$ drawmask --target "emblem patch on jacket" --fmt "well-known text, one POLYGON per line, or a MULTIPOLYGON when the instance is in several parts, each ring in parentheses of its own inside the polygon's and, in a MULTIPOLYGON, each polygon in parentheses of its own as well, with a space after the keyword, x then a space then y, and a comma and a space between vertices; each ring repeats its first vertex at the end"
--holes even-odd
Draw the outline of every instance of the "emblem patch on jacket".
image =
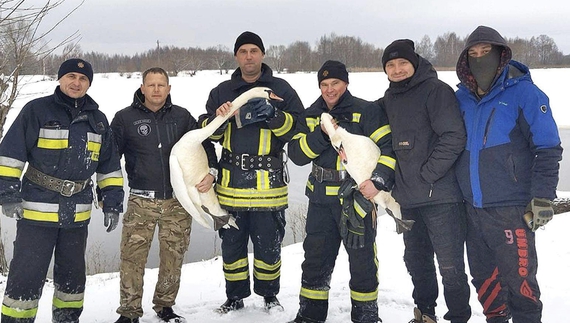
POLYGON ((137 130, 139 134, 140 135, 144 137, 148 136, 151 132, 151 128, 149 124, 143 123, 139 125, 137 130))

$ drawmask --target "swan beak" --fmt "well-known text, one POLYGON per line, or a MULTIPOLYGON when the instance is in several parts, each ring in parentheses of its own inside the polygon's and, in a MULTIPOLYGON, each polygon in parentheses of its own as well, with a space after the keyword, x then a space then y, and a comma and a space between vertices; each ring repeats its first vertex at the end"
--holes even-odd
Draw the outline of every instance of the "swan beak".
POLYGON ((267 90, 267 91, 269 95, 269 99, 272 100, 280 101, 284 101, 281 97, 277 96, 273 91, 267 90))
POLYGON ((341 162, 346 165, 347 163, 347 157, 343 147, 342 148, 342 144, 337 151, 339 155, 341 162))

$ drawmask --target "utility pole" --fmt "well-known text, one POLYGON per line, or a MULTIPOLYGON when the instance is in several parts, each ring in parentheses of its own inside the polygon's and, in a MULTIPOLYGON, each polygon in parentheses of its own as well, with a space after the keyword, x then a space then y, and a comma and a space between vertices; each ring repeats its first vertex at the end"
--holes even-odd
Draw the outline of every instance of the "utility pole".
POLYGON ((157 41, 157 54, 158 66, 162 65, 160 63, 160 44, 158 39, 157 41))

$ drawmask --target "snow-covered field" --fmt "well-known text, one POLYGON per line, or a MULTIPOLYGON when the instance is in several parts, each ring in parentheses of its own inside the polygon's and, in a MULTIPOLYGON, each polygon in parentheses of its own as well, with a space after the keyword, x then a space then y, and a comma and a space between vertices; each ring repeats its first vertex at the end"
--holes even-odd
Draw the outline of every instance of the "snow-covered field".
MULTIPOLYGON (((246 308, 241 311, 224 315, 215 314, 213 310, 225 301, 224 283, 221 258, 215 258, 184 265, 181 289, 174 307, 176 312, 186 317, 188 322, 231 322, 236 323, 269 322, 286 322, 294 318, 297 310, 303 252, 301 244, 297 243, 284 248, 280 299, 285 308, 284 312, 267 314, 263 310, 263 299, 256 295, 245 300, 246 308)), ((563 214, 557 216, 545 229, 537 232, 537 245, 539 256, 539 278, 544 306, 543 322, 558 322, 567 316, 566 310, 570 307, 570 299, 566 297, 570 287, 570 281, 566 276, 570 269, 570 245, 565 237, 570 224, 570 216, 563 214)), ((403 262, 403 244, 401 236, 395 233, 393 220, 383 215, 379 220, 379 228, 377 240, 380 269, 379 305, 381 317, 385 323, 408 322, 411 318, 414 305, 411 297, 412 285, 403 262)), ((119 282, 118 273, 96 275, 88 277, 82 322, 114 322, 118 316, 115 311, 119 303, 119 282)), ((101 109, 111 120, 117 110, 130 104, 134 92, 141 83, 140 74, 134 74, 129 78, 115 74, 96 74, 92 87, 88 92, 100 105, 101 109)), ((171 78, 173 102, 189 109, 195 117, 203 113, 209 90, 220 82, 230 77, 213 71, 203 71, 193 77, 183 76, 171 78)), ((570 110, 566 105, 570 100, 570 91, 566 90, 565 82, 570 74, 570 69, 532 70, 533 79, 550 97, 554 115, 560 127, 570 127, 570 110)), ((341 250, 331 284, 329 317, 327 323, 350 322, 350 300, 348 263, 346 253, 341 250)), ((382 96, 388 84, 384 73, 351 73, 349 90, 355 95, 371 101, 382 96)), ((50 94, 57 85, 57 81, 41 81, 41 76, 28 79, 14 110, 8 114, 8 125, 26 102, 33 98, 50 94)), ((110 234, 103 233, 101 214, 94 212, 90 232, 90 245, 99 244, 107 254, 118 254, 120 227, 110 234)), ((295 88, 306 107, 320 95, 315 73, 280 75, 295 88)), ((158 322, 152 310, 152 295, 158 269, 148 268, 145 275, 144 314, 141 322, 158 322)), ((289 168, 294 168, 299 175, 293 178, 290 199, 292 206, 304 202, 303 189, 306 175, 292 163, 289 168)), ((53 285, 47 282, 38 312, 37 323, 50 322, 53 285)), ((5 243, 10 246, 14 233, 14 220, 2 218, 2 232, 5 243)), ((485 323, 473 289, 471 300, 474 314, 470 322, 485 323)), ((200 245, 195 239, 214 239, 215 233, 202 231, 198 237, 195 226, 189 254, 200 245)), ((440 72, 440 78, 453 86, 458 82, 454 72, 440 72)), ((446 312, 445 303, 441 295, 436 315, 441 316, 446 312)), ((5 278, 0 278, 0 292, 3 292, 5 278)), ((560 192, 561 196, 570 197, 570 193, 560 192)))

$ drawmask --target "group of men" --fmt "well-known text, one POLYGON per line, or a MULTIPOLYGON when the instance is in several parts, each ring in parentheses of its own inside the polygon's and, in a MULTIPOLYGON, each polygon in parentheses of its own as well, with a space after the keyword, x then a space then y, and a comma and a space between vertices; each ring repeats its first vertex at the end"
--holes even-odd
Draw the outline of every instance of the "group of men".
POLYGON ((3 214, 18 219, 14 251, 1 311, 1 322, 34 322, 50 259, 55 252, 54 275, 53 322, 79 322, 85 288, 85 249, 92 202, 98 195, 108 233, 117 226, 123 207, 123 182, 120 160, 123 155, 130 189, 123 221, 121 245, 119 323, 139 322, 141 316, 144 268, 157 224, 160 249, 160 269, 153 300, 155 314, 164 322, 180 322, 184 319, 172 310, 179 287, 183 257, 189 245, 192 220, 173 195, 168 160, 171 148, 187 131, 208 125, 216 116, 229 114, 234 98, 256 86, 268 87, 283 100, 251 100, 204 142, 210 171, 196 187, 201 193, 215 188, 221 206, 234 216, 237 227, 220 228, 227 301, 216 310, 222 314, 244 308, 244 299, 251 295, 248 243, 253 245, 253 292, 263 297, 266 311, 284 310, 277 298, 280 288, 281 244, 284 236, 288 178, 284 148, 287 143, 289 157, 296 165, 312 164, 305 191, 309 200, 298 312, 292 323, 326 322, 331 277, 341 243, 345 246, 350 261, 351 322, 366 323, 378 322, 378 261, 376 255, 376 206, 370 201, 381 191, 390 191, 401 207, 402 219, 415 222, 404 234, 404 261, 413 283, 414 317, 409 323, 436 323, 435 307, 439 291, 434 255, 437 261, 448 311, 443 318, 454 323, 466 323, 471 316, 470 293, 463 257, 466 244, 472 281, 488 322, 541 323, 542 306, 536 272, 535 230, 551 220, 562 150, 547 96, 533 84, 527 67, 511 59, 511 49, 496 30, 481 25, 470 35, 457 63, 458 92, 439 80, 431 63, 416 53, 412 40, 398 39, 386 47, 381 61, 390 83, 384 97, 372 103, 353 96, 348 89, 349 75, 343 62, 327 60, 316 74, 321 94, 306 110, 294 89, 263 63, 265 48, 259 35, 245 31, 235 40, 234 55, 239 68, 209 93, 205 114, 196 119, 185 109, 171 103, 168 74, 158 67, 143 72, 143 84, 135 93, 132 105, 116 113, 110 125, 94 100, 86 94, 94 79, 90 63, 80 59, 69 59, 60 66, 55 94, 26 103, 0 145, 0 202, 3 214), (356 186, 319 118, 325 111, 333 117, 333 127, 370 138, 382 152, 369 179, 356 186), (221 159, 217 158, 212 141, 222 145, 221 159), (96 185, 90 179, 96 173, 96 185))

